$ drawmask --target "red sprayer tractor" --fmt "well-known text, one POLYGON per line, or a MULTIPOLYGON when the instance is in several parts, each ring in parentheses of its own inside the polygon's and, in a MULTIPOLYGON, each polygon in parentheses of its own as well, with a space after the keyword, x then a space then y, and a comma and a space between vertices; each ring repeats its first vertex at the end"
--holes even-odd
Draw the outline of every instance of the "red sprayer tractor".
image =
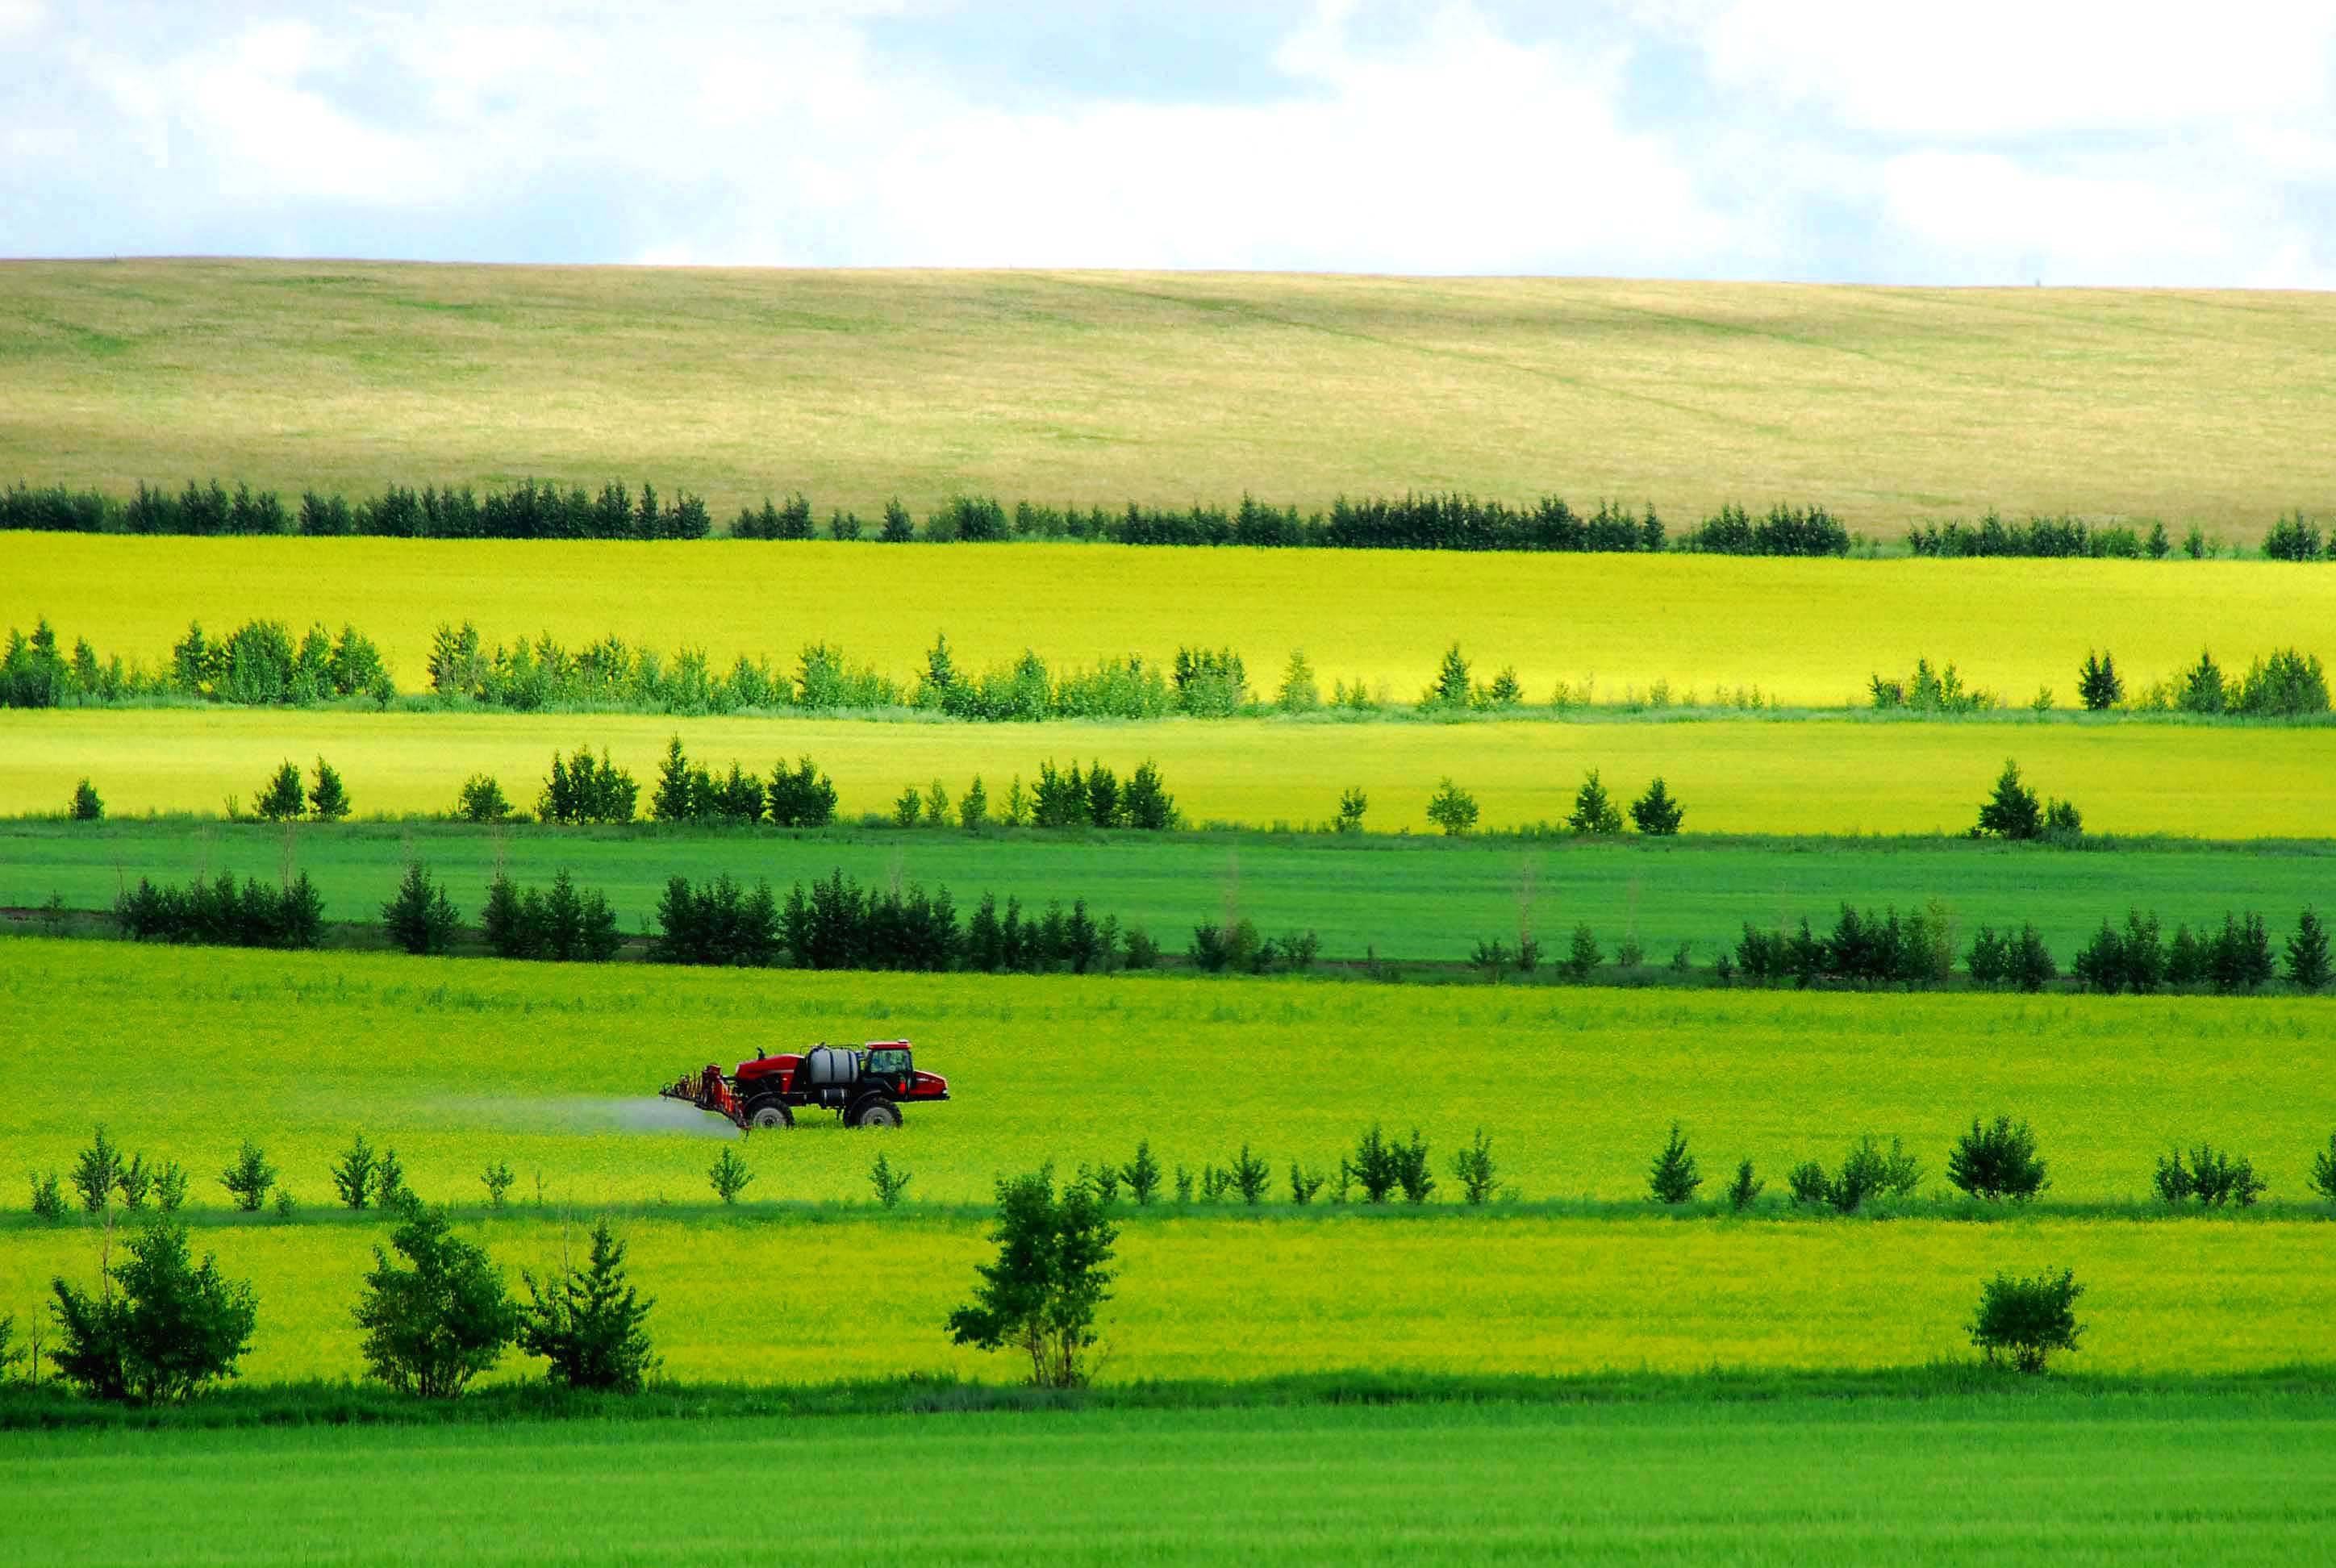
POLYGON ((704 1111, 723 1115, 744 1130, 792 1127, 797 1110, 821 1107, 836 1111, 847 1126, 896 1127, 901 1124, 903 1105, 939 1102, 950 1098, 945 1077, 914 1069, 909 1041, 871 1042, 858 1048, 817 1045, 802 1053, 767 1056, 740 1063, 734 1074, 725 1074, 714 1064, 660 1089, 660 1096, 693 1104, 704 1111))

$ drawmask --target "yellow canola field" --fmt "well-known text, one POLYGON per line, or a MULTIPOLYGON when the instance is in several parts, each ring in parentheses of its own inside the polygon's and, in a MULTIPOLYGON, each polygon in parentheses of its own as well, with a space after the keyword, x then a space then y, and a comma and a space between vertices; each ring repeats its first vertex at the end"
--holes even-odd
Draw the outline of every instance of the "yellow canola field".
POLYGON ((336 711, 182 709, 0 712, 0 813, 59 812, 88 775, 114 816, 156 812, 220 813, 230 795, 247 811, 279 763, 326 757, 343 775, 358 814, 446 813, 471 773, 493 774, 520 810, 534 806, 554 749, 604 748, 641 782, 643 812, 669 735, 718 772, 735 759, 754 772, 808 753, 835 781, 844 818, 887 813, 904 785, 942 780, 953 798, 978 774, 996 813, 1013 777, 1034 783, 1040 762, 1105 761, 1123 776, 1146 757, 1157 762, 1187 823, 1329 823, 1346 787, 1366 790, 1370 832, 1436 833, 1425 813, 1439 779, 1450 776, 1477 798, 1483 829, 1563 821, 1590 767, 1626 803, 1659 774, 1685 809, 1688 833, 1959 833, 1970 827, 2009 755, 2039 792, 2077 801, 2090 833, 2247 838, 2325 835, 2331 831, 2336 732, 2324 728, 2185 727, 2146 723, 1749 720, 1685 724, 1592 723, 1347 724, 1282 720, 983 725, 615 715, 375 714, 336 711))
POLYGON ((790 669, 803 645, 823 639, 907 682, 938 633, 947 633, 961 670, 1003 664, 1032 648, 1059 668, 1132 654, 1164 662, 1182 646, 1236 648, 1257 690, 1270 696, 1291 649, 1304 649, 1323 686, 1358 679, 1403 703, 1415 699, 1455 639, 1484 678, 1514 664, 1532 702, 1546 702, 1562 679, 1611 702, 1664 680, 1677 698, 1749 687, 1789 706, 1863 705, 1870 675, 1903 676, 1919 657, 1956 664, 1967 681, 2023 707, 2043 685, 2073 707, 2077 668, 2089 649, 2107 648, 2134 688, 2187 668, 2207 647, 2235 674, 2253 657, 2292 643, 2336 663, 2336 572, 2270 562, 1818 560, 1125 548, 1066 545, 938 548, 708 541, 677 544, 140 538, 0 534, 0 617, 21 628, 45 615, 63 638, 157 666, 194 619, 215 636, 252 617, 358 627, 382 645, 403 689, 426 688, 430 638, 441 622, 473 621, 491 641, 550 635, 572 647, 612 633, 660 652, 698 647, 723 669, 743 652, 790 669))
POLYGON ((2274 1199, 2305 1203, 2309 1159, 2336 1128, 2336 1105, 2318 1048, 2331 1013, 2326 1000, 1871 995, 1383 987, 1360 982, 682 970, 638 965, 560 966, 346 954, 287 955, 24 939, 0 945, 0 1006, 16 1045, 0 1056, 0 1142, 18 1206, 25 1171, 67 1170, 100 1120, 123 1145, 196 1173, 195 1203, 224 1205, 215 1176, 245 1135, 260 1140, 302 1203, 330 1205, 329 1164, 358 1130, 397 1149, 423 1195, 476 1203, 484 1164, 507 1159, 525 1197, 580 1205, 713 1203, 704 1174, 729 1129, 718 1119, 651 1096, 682 1071, 816 1041, 905 1037, 953 1087, 950 1104, 912 1109, 897 1135, 847 1132, 824 1115, 738 1145, 756 1176, 748 1199, 869 1204, 868 1164, 880 1145, 912 1172, 919 1203, 986 1203, 1000 1172, 1127 1161, 1141 1138, 1170 1171, 1230 1164, 1244 1143, 1272 1166, 1277 1203, 1291 1162, 1329 1174, 1372 1121, 1428 1139, 1446 1203, 1457 1196, 1445 1161, 1480 1128, 1494 1141, 1503 1183, 1527 1199, 1640 1200, 1650 1159, 1673 1119, 1683 1123, 1714 1191, 1746 1155, 1780 1194, 1786 1168, 1808 1157, 1834 1162, 1859 1134, 1903 1136, 1941 1193, 1946 1149, 1974 1115, 2010 1112, 2033 1122, 2060 1203, 2147 1202, 2155 1157, 2174 1142, 2208 1140, 2252 1157, 2274 1199))
MULTIPOLYGON (((1981 1281, 1998 1271, 2072 1267, 2087 1287, 2080 1371, 2224 1371, 2289 1364, 2322 1344, 2336 1299, 2336 1226, 2311 1222, 2270 1223, 2037 1221, 2007 1223, 1572 1221, 1447 1214, 1423 1218, 1134 1219, 1123 1225, 1116 1297, 1104 1313, 1103 1374, 1109 1379, 1255 1376, 1326 1369, 1548 1373, 1647 1368, 1881 1367, 1970 1356, 1964 1331, 1981 1281)), ((667 1374, 682 1379, 808 1380, 939 1370, 1010 1379, 1020 1369, 1008 1359, 949 1347, 945 1318, 969 1292, 987 1247, 977 1219, 681 1220, 620 1214, 667 1374)), ((362 1368, 349 1310, 384 1226, 257 1223, 197 1230, 194 1245, 258 1288, 260 1318, 245 1375, 256 1380, 356 1376, 362 1368)), ((29 1319, 54 1274, 86 1281, 95 1271, 95 1233, 0 1230, 0 1310, 29 1319)), ((509 1271, 553 1269, 591 1219, 525 1216, 463 1224, 509 1271)), ((541 1364, 511 1356, 498 1377, 538 1376, 541 1364)))

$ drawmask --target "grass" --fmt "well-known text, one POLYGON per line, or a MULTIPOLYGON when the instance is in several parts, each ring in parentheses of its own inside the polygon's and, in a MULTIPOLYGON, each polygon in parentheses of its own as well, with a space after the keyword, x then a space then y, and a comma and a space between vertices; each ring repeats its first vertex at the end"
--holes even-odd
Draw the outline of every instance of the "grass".
POLYGON ((28 1480, 0 1505, 0 1546, 24 1561, 65 1561, 91 1551, 145 1563, 471 1562, 726 1563, 767 1553, 782 1534, 790 1551, 842 1563, 1188 1561, 1256 1563, 1692 1560, 1788 1563, 1841 1560, 1950 1563, 2049 1552, 2056 1562, 2294 1563, 2324 1544, 2336 1461, 2325 1395, 2105 1397, 2060 1392, 1857 1403, 1800 1395, 1757 1405, 1456 1405, 838 1417, 784 1427, 754 1418, 202 1434, 141 1431, 0 1437, 0 1466, 28 1480), (764 1475, 802 1506, 745 1505, 732 1483, 764 1475))
POLYGON ((63 639, 157 667, 195 618, 215 638, 252 617, 354 626, 380 643, 402 687, 426 690, 431 638, 441 622, 473 621, 492 643, 551 635, 571 649, 613 633, 667 656, 699 647, 719 673, 745 653, 793 673, 800 648, 822 638, 907 684, 939 633, 947 633, 960 671, 1007 664, 1032 647, 1058 669, 1134 654, 1164 666, 1181 646, 1236 648, 1256 689, 1270 697, 1292 648, 1304 648, 1328 698, 1336 681, 1360 682, 1396 705, 1415 701, 1455 639, 1484 681, 1514 664, 1531 703, 1547 703, 1561 680, 1611 703, 1666 681, 1674 701, 1753 687, 1786 706, 1865 706, 1870 676, 1903 678, 1925 657, 2022 712, 2042 685, 2073 708, 2078 667, 2089 650, 2108 648, 2133 692, 2180 675, 2209 647, 2235 681, 2253 657, 2291 643, 2335 662, 2336 572, 2271 562, 1782 560, 1683 556, 1471 556, 1427 552, 1116 550, 1068 544, 985 549, 713 541, 690 545, 17 535, 2 543, 12 563, 0 618, 21 628, 45 615, 63 639))
MULTIPOLYGON (((1950 840, 1675 839, 1589 842, 1327 834, 1007 834, 853 828, 820 833, 478 827, 442 823, 364 823, 294 830, 293 862, 317 882, 332 920, 376 922, 409 858, 423 860, 473 923, 498 868, 523 884, 547 885, 560 868, 607 894, 628 933, 650 925, 670 875, 767 877, 780 891, 841 868, 867 887, 909 881, 949 889, 964 907, 988 890, 1034 910, 1079 897, 1181 951, 1195 924, 1222 920, 1229 894, 1267 936, 1313 929, 1328 959, 1464 960, 1481 940, 1514 940, 1521 919, 1529 919, 1553 954, 1578 920, 1591 924, 1608 950, 1633 933, 1658 967, 1687 942, 1699 969, 1733 946, 1746 922, 1763 929, 1806 916, 1822 930, 1842 903, 1910 911, 1943 899, 1965 931, 2035 922, 2064 963, 2103 920, 2137 907, 2195 928, 2230 910, 2257 909, 2281 931, 2306 904, 2336 902, 2336 851, 2317 843, 2256 849, 2155 840, 2095 853, 1950 840)), ((282 873, 287 844, 281 829, 181 818, 0 823, 0 907, 37 908, 57 894, 73 910, 104 910, 141 875, 170 884, 224 872, 271 881, 282 873)))
MULTIPOLYGON (((1333 986, 1298 981, 932 976, 541 966, 350 954, 287 955, 29 940, 10 944, 0 968, 0 1005, 23 1045, 0 1057, 0 1174, 23 1204, 24 1172, 69 1169, 97 1120, 127 1146, 195 1172, 197 1202, 224 1204, 213 1177, 245 1135, 264 1143, 302 1203, 329 1208, 328 1164, 357 1130, 397 1148, 425 1195, 477 1202, 481 1166, 501 1158, 553 1203, 703 1203, 721 1124, 649 1095, 686 1069, 814 1041, 905 1037, 953 1085, 954 1102, 913 1112, 890 1150, 914 1173, 913 1201, 948 1205, 985 1202, 998 1172, 1126 1159, 1143 1137, 1169 1168, 1229 1162, 1245 1141, 1274 1166, 1276 1193, 1291 1160, 1330 1172, 1367 1125, 1422 1128, 1452 1202, 1445 1158, 1482 1126, 1523 1197, 1636 1200, 1668 1123, 1683 1121, 1715 1193, 1739 1155, 1751 1155, 1779 1194, 1786 1167, 1811 1156, 1834 1161, 1861 1131, 1903 1137, 1938 1189, 1948 1143, 1976 1115, 2007 1111, 2032 1120, 2052 1168, 2052 1199, 2085 1204, 2146 1199, 2154 1158, 2175 1141, 2206 1139, 2253 1157, 2273 1198, 2303 1199, 2310 1153, 2326 1145, 2332 1118, 2312 1043, 2325 1027, 2325 1000, 1873 995, 1333 986)), ((869 1203, 873 1139, 813 1117, 791 1135, 746 1140, 754 1201, 869 1203)))
POLYGON ((2284 839, 2312 833, 2325 817, 2328 740, 2325 730, 2111 725, 1876 724, 1835 719, 1785 724, 1364 726, 1249 720, 986 726, 608 715, 406 714, 196 709, 118 712, 81 709, 8 713, 0 760, 0 813, 61 812, 83 776, 89 776, 114 814, 219 811, 229 795, 248 806, 281 762, 326 756, 341 772, 358 813, 445 813, 470 773, 495 774, 517 805, 531 805, 553 752, 590 743, 650 785, 669 735, 679 734, 693 757, 722 769, 734 758, 761 771, 807 752, 834 778, 846 817, 887 811, 904 785, 942 779, 953 795, 978 774, 995 803, 1015 774, 1030 784, 1041 761, 1104 760, 1122 775, 1153 758, 1187 820, 1251 824, 1329 821, 1345 786, 1366 789, 1372 830, 1431 833, 1425 807, 1440 777, 1451 776, 1477 797, 1484 829, 1564 820, 1586 769, 1599 767, 1609 789, 1628 802, 1660 773, 1696 833, 1913 834, 1967 831, 2010 754, 2039 792, 2076 800, 2093 833, 2284 839))
POLYGON ((2328 398, 2296 390, 2336 344, 2336 306, 2312 293, 1913 289, 1617 281, 1095 273, 842 272, 448 267, 264 261, 14 262, 0 269, 0 355, 10 365, 11 419, 0 443, 0 475, 113 487, 216 473, 277 487, 372 490, 386 480, 491 484, 532 477, 596 485, 615 475, 704 490, 721 513, 792 487, 871 516, 894 492, 921 509, 959 490, 1105 505, 1260 496, 1323 505, 1338 492, 1455 487, 1485 494, 1651 497, 1679 524, 1728 499, 1824 501, 1869 532, 1893 537, 1910 519, 1985 511, 2150 514, 2255 537, 2282 507, 2328 507, 2327 472, 2314 463, 2328 398))

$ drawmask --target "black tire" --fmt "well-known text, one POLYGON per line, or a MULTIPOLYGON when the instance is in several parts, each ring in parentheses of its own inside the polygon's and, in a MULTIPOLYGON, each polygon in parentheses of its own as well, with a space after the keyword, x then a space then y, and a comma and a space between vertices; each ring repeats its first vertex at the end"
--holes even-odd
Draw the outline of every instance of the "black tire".
POLYGON ((900 1110, 892 1102, 880 1096, 871 1096, 854 1106, 846 1125, 854 1126, 895 1128, 900 1125, 902 1118, 900 1110))
POLYGON ((784 1102, 776 1100, 763 1100, 749 1107, 747 1118, 748 1130, 771 1130, 793 1127, 793 1120, 791 1110, 784 1102))

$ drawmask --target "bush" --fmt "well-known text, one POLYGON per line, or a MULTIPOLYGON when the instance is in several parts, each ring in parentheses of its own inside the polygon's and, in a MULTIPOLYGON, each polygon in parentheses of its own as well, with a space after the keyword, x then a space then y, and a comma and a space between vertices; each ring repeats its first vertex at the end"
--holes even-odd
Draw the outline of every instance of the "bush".
POLYGON ((725 1205, 734 1205, 745 1187, 755 1179, 754 1174, 733 1148, 725 1144, 706 1174, 709 1184, 725 1205))
POLYGON ((2331 702, 2324 669, 2318 655, 2307 656, 2292 648, 2255 660, 2239 684, 2229 706, 2235 712, 2256 717, 2297 717, 2329 713, 2331 702))
POLYGON ((1105 1207, 1087 1188, 1074 1186, 1056 1197, 1049 1166, 1034 1174, 998 1182, 998 1217, 988 1237, 999 1248, 997 1260, 976 1268, 981 1281, 973 1300, 951 1312, 948 1324, 953 1342, 994 1350, 1011 1345, 1029 1357, 1031 1382, 1041 1387, 1067 1388, 1084 1386, 1089 1375, 1084 1358, 1095 1340, 1095 1321, 1114 1277, 1108 1267, 1118 1235, 1105 1207))
POLYGON ((1630 816, 1640 833, 1650 836, 1669 836, 1678 834, 1683 818, 1683 808, 1667 794, 1664 780, 1658 774, 1646 792, 1630 807, 1630 816))
POLYGON ((2034 1136, 2025 1121, 2014 1124, 2008 1115, 1999 1115, 1990 1125, 1983 1125, 1976 1116, 1970 1131, 1960 1137, 1949 1156, 1946 1174, 1950 1184, 1969 1194, 1989 1200, 2028 1201, 2049 1184, 2046 1164, 2038 1156, 2034 1136))
POLYGON ((1408 1203, 1418 1204, 1426 1202, 1437 1184, 1429 1169, 1428 1145, 1416 1127, 1406 1144, 1387 1145, 1395 1160, 1397 1181, 1408 1203))
POLYGON ((102 819, 104 813, 103 803, 88 777, 83 777, 77 784, 68 808, 69 819, 78 822, 92 822, 102 819))
POLYGON ((1367 1203, 1383 1204, 1400 1183, 1403 1161, 1402 1145, 1387 1142, 1379 1125, 1375 1123, 1359 1139, 1352 1156, 1341 1161, 1342 1173, 1362 1187, 1367 1203))
POLYGON ((501 1211, 505 1205, 508 1193, 515 1181, 515 1176, 506 1162, 497 1161, 487 1164, 482 1168, 482 1180, 487 1193, 489 1208, 501 1211))
POLYGON ((441 955, 450 950, 460 928, 460 911, 453 905, 443 887, 433 881, 425 867, 419 861, 408 862, 398 893, 382 906, 383 921, 390 940, 408 953, 418 956, 441 955))
POLYGON ((373 1174, 374 1201, 380 1209, 395 1214, 419 1202, 406 1183, 403 1164, 394 1147, 384 1147, 375 1161, 373 1174))
POLYGON ((640 1300, 626 1276, 626 1243, 615 1238, 605 1218, 591 1232, 589 1261, 583 1271, 567 1268, 542 1282, 522 1271, 530 1300, 518 1310, 515 1338, 522 1352, 547 1359, 549 1380, 569 1388, 637 1394, 657 1363, 644 1323, 654 1300, 640 1300))
POLYGON ((2011 841, 2029 841, 2043 836, 2043 813, 2036 792, 2022 784, 2017 762, 2010 760, 1996 784, 1990 801, 1981 806, 1973 836, 1991 836, 2011 841))
POLYGON ((2000 1274, 1985 1284, 1977 1316, 1968 1329, 1973 1344, 1982 1349, 1990 1365, 2007 1355, 2020 1372, 2040 1375, 2052 1350, 2076 1351, 2082 1330, 2073 1313, 2073 1302, 2084 1293, 2084 1287, 2074 1282, 2072 1271, 2063 1270, 2056 1276, 2049 1271, 2029 1279, 2000 1274))
POLYGON ((67 1207, 63 1195, 57 1173, 53 1170, 44 1174, 32 1175, 30 1211, 35 1217, 50 1224, 61 1223, 67 1216, 67 1207))
POLYGON ((2179 1147, 2159 1159, 2153 1181, 2157 1192, 2169 1205, 2176 1206, 2195 1196, 2203 1207, 2252 1207, 2265 1190, 2265 1183, 2254 1174, 2251 1162, 2203 1143, 2189 1152, 2187 1165, 2179 1147))
POLYGON ((1866 1135, 1850 1150, 1838 1170, 1830 1175, 1814 1161, 1795 1167, 1788 1176, 1795 1203, 1804 1205, 1825 1204, 1844 1214, 1854 1213, 1875 1197, 1909 1197, 1920 1183, 1921 1164, 1903 1150, 1902 1140, 1894 1138, 1886 1153, 1874 1135, 1866 1135))
POLYGON ((1585 922, 1577 924, 1572 934, 1567 956, 1560 967, 1566 977, 1576 983, 1585 983, 1604 959, 1591 927, 1585 922))
POLYGON ((628 823, 634 817, 639 786, 629 773, 613 765, 605 748, 597 763, 588 749, 580 748, 566 760, 555 753, 537 805, 537 815, 543 823, 570 824, 628 823))
POLYGON ((110 1141, 102 1124, 94 1126, 92 1144, 77 1157, 70 1180, 80 1197, 83 1213, 99 1214, 110 1206, 112 1194, 125 1168, 119 1150, 110 1141))
POLYGON ((1141 1140, 1131 1162, 1119 1168, 1119 1174, 1139 1206, 1148 1206, 1160 1188, 1163 1178, 1163 1169, 1150 1150, 1148 1140, 1141 1140))
POLYGON ((366 1140, 361 1132, 354 1136, 352 1145, 332 1166, 332 1177, 336 1193, 345 1206, 354 1211, 361 1211, 370 1206, 375 1193, 380 1161, 366 1140))
POLYGON ((1746 1156, 1740 1163, 1728 1190, 1728 1198, 1732 1211, 1740 1213, 1749 1209, 1764 1189, 1765 1183, 1756 1176, 1753 1161, 1746 1156))
POLYGON ((1672 1123, 1666 1143, 1657 1155, 1650 1171, 1649 1182, 1650 1193, 1656 1200, 1669 1206, 1690 1202, 1702 1183, 1698 1164, 1690 1153, 1679 1125, 1672 1123))
POLYGON ((257 1296, 249 1284, 222 1277, 210 1253, 197 1266, 190 1261, 187 1228, 173 1220, 160 1220, 137 1229, 129 1242, 129 1260, 108 1267, 109 1288, 92 1299, 62 1279, 53 1280, 54 1312, 61 1334, 54 1361, 62 1375, 93 1398, 141 1404, 181 1401, 208 1383, 230 1378, 249 1344, 257 1317, 257 1296))
POLYGON ((1341 833, 1362 832, 1363 821, 1368 803, 1368 795, 1358 787, 1349 787, 1342 793, 1334 826, 1335 831, 1341 833))
POLYGON ((1427 814, 1430 821, 1441 828, 1447 836, 1464 835, 1474 827, 1479 817, 1478 804, 1471 794, 1459 788, 1448 775, 1441 780, 1428 804, 1427 814))
POLYGON ((455 1237, 444 1208, 411 1204, 391 1240, 392 1248, 411 1266, 401 1268, 378 1246, 355 1314, 368 1374, 400 1392, 434 1398, 457 1398, 474 1377, 492 1368, 519 1329, 519 1318, 499 1271, 482 1248, 455 1237))
POLYGON ((912 1174, 905 1169, 893 1166, 885 1153, 880 1152, 871 1169, 870 1179, 881 1205, 888 1210, 896 1207, 910 1183, 912 1174))
POLYGON ((474 823, 492 823, 503 822, 511 816, 511 808, 494 775, 481 773, 472 774, 465 780, 458 794, 455 814, 460 820, 474 823))
POLYGON ((1598 770, 1591 769, 1578 791, 1574 806, 1567 820, 1568 827, 1578 835, 1619 833, 1621 830, 1621 816, 1601 783, 1598 770))
POLYGON ((1455 1179, 1461 1182, 1465 1202, 1471 1205, 1483 1205, 1496 1191, 1499 1168, 1489 1140, 1481 1127, 1476 1130, 1471 1145, 1455 1152, 1450 1168, 1455 1179))
MULTIPOLYGON (((2331 1133, 2326 1149, 2314 1153, 2308 1180, 2312 1189, 2329 1201, 2336 1203, 2336 1133, 2331 1133)), ((50 1182, 54 1188, 54 1176, 50 1182)))

